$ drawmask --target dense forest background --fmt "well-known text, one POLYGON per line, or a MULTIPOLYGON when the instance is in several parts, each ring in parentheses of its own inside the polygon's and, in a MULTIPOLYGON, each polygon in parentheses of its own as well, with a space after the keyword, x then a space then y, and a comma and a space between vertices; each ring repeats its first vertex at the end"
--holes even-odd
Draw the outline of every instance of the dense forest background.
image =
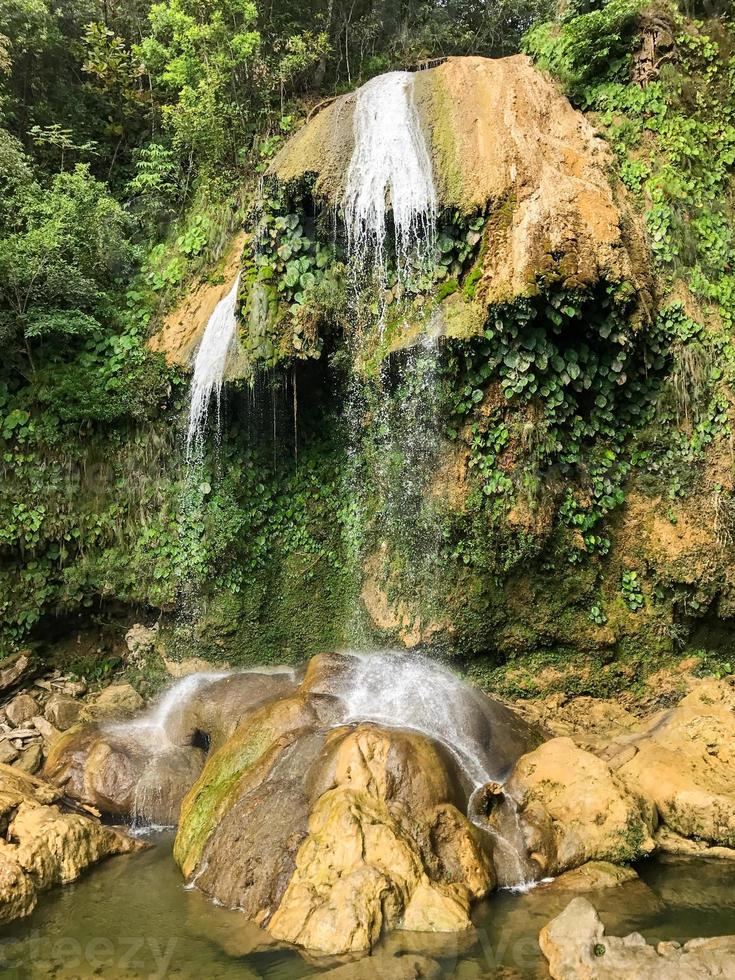
MULTIPOLYGON (((578 108, 591 113, 611 145, 617 173, 645 218, 660 296, 682 299, 662 312, 652 333, 651 385, 625 417, 608 413, 588 450, 566 448, 543 462, 584 488, 560 506, 556 538, 488 537, 498 497, 520 490, 529 473, 498 478, 502 443, 476 446, 484 485, 473 526, 447 543, 449 558, 484 575, 482 602, 455 635, 465 654, 486 653, 498 632, 487 603, 506 609, 507 595, 488 600, 486 592, 539 554, 547 621, 604 649, 627 638, 632 649, 682 649, 697 618, 728 619, 735 609, 723 585, 735 530, 730 474, 735 277, 733 273, 732 173, 735 156, 735 48, 726 0, 648 3, 628 0, 437 0, 430 2, 188 0, 104 2, 93 0, 0 0, 0 653, 63 634, 86 618, 132 621, 136 610, 171 611, 182 605, 182 583, 210 588, 198 639, 219 646, 293 656, 335 644, 346 571, 340 536, 353 519, 329 441, 331 428, 304 406, 298 463, 273 451, 266 467, 233 415, 216 461, 217 479, 188 480, 182 461, 181 425, 188 379, 145 346, 153 326, 188 285, 205 274, 217 282, 217 261, 253 203, 259 182, 278 146, 320 102, 390 68, 417 67, 451 54, 505 55, 524 50, 555 76, 578 108), (649 575, 651 556, 628 559, 603 575, 615 535, 608 525, 634 476, 650 497, 665 498, 672 527, 687 500, 711 500, 714 517, 696 516, 710 532, 722 559, 706 580, 689 570, 649 575)), ((509 648, 527 652, 550 627, 517 625, 509 648)))

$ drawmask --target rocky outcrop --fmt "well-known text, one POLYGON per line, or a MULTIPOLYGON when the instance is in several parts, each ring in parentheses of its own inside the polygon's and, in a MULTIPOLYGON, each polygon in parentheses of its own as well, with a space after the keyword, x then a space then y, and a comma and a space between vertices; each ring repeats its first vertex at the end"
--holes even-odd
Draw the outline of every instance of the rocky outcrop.
MULTIPOLYGON (((634 216, 609 185, 610 153, 581 113, 576 112, 554 83, 534 67, 530 59, 520 55, 501 59, 470 57, 450 58, 438 67, 415 73, 415 100, 430 146, 440 209, 489 213, 482 273, 476 293, 487 303, 506 302, 533 291, 538 278, 560 277, 570 288, 590 286, 601 280, 634 285, 643 293, 648 291, 644 252, 634 216)), ((352 132, 355 92, 337 99, 311 119, 277 154, 270 171, 285 184, 308 176, 314 180, 314 196, 332 205, 339 202, 353 146, 352 132)))
POLYGON ((177 824, 182 799, 202 771, 207 749, 217 747, 236 727, 241 717, 269 698, 293 685, 289 674, 261 674, 246 672, 211 681, 206 686, 206 697, 196 692, 174 705, 164 720, 157 718, 155 705, 146 716, 127 722, 132 710, 142 707, 143 701, 130 685, 111 685, 85 706, 82 718, 93 723, 77 725, 65 732, 51 747, 44 769, 44 775, 76 799, 109 815, 123 819, 133 817, 144 822, 168 825, 177 824))
POLYGON ((351 733, 334 732, 326 757, 334 753, 329 769, 328 788, 316 801, 309 816, 308 832, 295 857, 295 871, 269 924, 269 931, 278 938, 330 953, 358 952, 372 947, 385 929, 398 927, 425 932, 451 932, 470 928, 469 909, 472 901, 485 895, 494 884, 492 865, 470 823, 447 799, 451 794, 450 779, 440 756, 427 740, 415 734, 391 732, 363 724, 351 733))
POLYGON ((244 233, 238 233, 233 237, 216 267, 211 270, 209 276, 196 284, 166 317, 161 327, 150 339, 149 346, 152 351, 163 354, 168 363, 189 367, 209 319, 218 303, 230 290, 239 270, 242 251, 246 237, 244 233))
MULTIPOLYGON (((598 757, 580 748, 569 738, 554 738, 519 759, 500 795, 514 802, 528 851, 544 875, 555 875, 591 861, 629 862, 649 854, 654 848, 653 832, 656 817, 654 807, 647 798, 633 790, 598 757)), ((497 800, 489 815, 489 822, 499 824, 498 816, 502 811, 497 800)))
POLYGON ((88 814, 70 811, 70 802, 58 788, 8 766, 0 765, 0 923, 30 914, 36 905, 39 893, 53 886, 75 880, 89 866, 111 855, 129 853, 142 845, 110 828, 103 826, 88 814))
POLYGON ((691 940, 683 945, 673 942, 660 942, 655 946, 647 944, 641 935, 634 933, 623 938, 607 937, 602 923, 594 907, 582 897, 573 900, 564 911, 541 930, 539 944, 548 964, 551 977, 557 980, 636 980, 644 976, 653 980, 692 980, 696 978, 732 976, 735 957, 735 936, 691 940))
POLYGON ((735 848, 735 689, 728 683, 712 679, 699 684, 677 707, 653 720, 642 734, 632 742, 633 756, 618 769, 620 776, 655 803, 661 822, 669 829, 682 837, 700 840, 715 846, 735 848))

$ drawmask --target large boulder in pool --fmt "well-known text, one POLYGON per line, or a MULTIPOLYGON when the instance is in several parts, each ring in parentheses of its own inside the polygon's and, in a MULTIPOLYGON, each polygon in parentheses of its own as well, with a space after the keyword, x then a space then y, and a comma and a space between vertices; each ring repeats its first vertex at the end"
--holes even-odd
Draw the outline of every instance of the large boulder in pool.
POLYGON ((434 663, 417 656, 383 653, 374 655, 326 654, 313 658, 304 671, 270 674, 245 671, 178 682, 157 705, 136 718, 72 729, 55 744, 45 770, 66 793, 111 815, 156 823, 178 823, 174 854, 188 882, 225 906, 238 909, 277 939, 336 955, 369 950, 387 928, 448 933, 470 929, 470 905, 494 887, 493 838, 469 821, 470 803, 480 778, 500 778, 540 737, 517 716, 434 663))
POLYGON ((501 830, 508 805, 517 816, 526 849, 543 874, 556 875, 591 861, 626 863, 642 858, 654 849, 653 833, 656 817, 655 809, 649 799, 632 788, 600 758, 578 747, 570 738, 560 737, 548 741, 518 760, 507 782, 489 800, 489 823, 501 830))
POLYGON ((0 924, 32 913, 39 893, 53 886, 74 881, 91 865, 109 856, 134 851, 140 844, 113 829, 102 825, 88 814, 73 811, 60 789, 17 769, 0 764, 0 924))
POLYGON ((293 690, 295 684, 292 672, 266 673, 245 671, 233 674, 191 674, 173 686, 159 704, 131 719, 108 718, 72 727, 53 744, 44 768, 44 776, 65 790, 67 794, 109 816, 154 824, 173 825, 177 823, 182 799, 202 770, 208 749, 223 742, 246 715, 267 700, 293 690))
POLYGON ((174 854, 191 882, 226 905, 237 906, 277 938, 325 953, 339 954, 370 950, 385 929, 397 927, 426 931, 456 931, 470 928, 469 906, 493 887, 494 875, 487 844, 454 803, 461 794, 447 756, 424 735, 367 724, 323 730, 315 694, 305 694, 267 706, 246 722, 210 760, 183 805, 174 854))

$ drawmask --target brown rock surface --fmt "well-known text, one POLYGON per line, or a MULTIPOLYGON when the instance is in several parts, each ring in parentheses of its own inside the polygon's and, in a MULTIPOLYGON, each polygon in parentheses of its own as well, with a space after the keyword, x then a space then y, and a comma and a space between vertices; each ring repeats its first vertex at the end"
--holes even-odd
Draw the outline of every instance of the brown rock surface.
POLYGON ((141 845, 110 828, 103 826, 88 816, 66 812, 63 795, 59 788, 0 764, 0 825, 3 829, 0 838, 0 923, 30 914, 36 904, 38 893, 53 886, 74 880, 90 865, 110 855, 130 852, 141 845))
POLYGON ((71 696, 63 694, 53 694, 46 703, 44 713, 45 718, 60 731, 65 731, 72 727, 79 719, 81 708, 81 704, 71 696))
POLYGON ((124 717, 142 709, 144 705, 143 699, 129 683, 110 685, 96 695, 88 699, 80 715, 80 719, 87 722, 124 717))
POLYGON ((700 682, 676 707, 653 723, 635 742, 637 752, 617 771, 627 783, 655 802, 661 821, 682 837, 699 839, 713 845, 735 848, 735 688, 725 682, 712 679, 700 682))
POLYGON ((184 298, 166 317, 160 330, 153 335, 149 342, 150 349, 164 354, 168 363, 188 367, 211 315, 219 302, 230 290, 239 270, 241 256, 246 236, 242 233, 234 235, 218 266, 222 279, 221 283, 213 284, 207 280, 202 281, 186 294, 184 298))
MULTIPOLYGON (((415 100, 425 131, 429 134, 440 207, 455 208, 467 213, 489 208, 491 229, 485 267, 478 291, 487 302, 503 302, 528 293, 537 276, 554 270, 571 285, 590 285, 602 279, 614 282, 628 281, 646 291, 642 244, 633 215, 621 204, 622 194, 614 194, 608 176, 609 152, 582 114, 574 110, 559 88, 523 55, 497 59, 457 57, 415 75, 415 100)), ((352 127, 355 92, 337 99, 303 126, 276 155, 270 171, 285 183, 308 174, 316 175, 315 195, 331 203, 338 202, 353 146, 352 127)))
POLYGON ((732 977, 735 973, 735 936, 693 940, 681 946, 675 943, 660 943, 656 946, 649 945, 641 935, 633 933, 623 938, 606 937, 603 925, 594 907, 582 897, 573 900, 564 911, 541 930, 538 942, 548 962, 550 975, 555 980, 639 980, 644 977, 654 980, 694 980, 707 977, 732 977))
POLYGON ((40 713, 40 708, 38 702, 31 696, 25 693, 19 693, 5 708, 5 714, 10 724, 14 726, 21 726, 40 713))
POLYGON ((557 874, 595 860, 623 863, 644 856, 653 850, 654 809, 650 803, 633 791, 598 757, 580 748, 569 738, 554 738, 519 759, 502 793, 515 802, 528 850, 544 874, 557 874))

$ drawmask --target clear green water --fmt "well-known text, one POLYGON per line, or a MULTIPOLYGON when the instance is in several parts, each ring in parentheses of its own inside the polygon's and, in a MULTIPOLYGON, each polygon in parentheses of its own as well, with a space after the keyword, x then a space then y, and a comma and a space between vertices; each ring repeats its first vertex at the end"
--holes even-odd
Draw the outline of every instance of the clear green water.
MULTIPOLYGON (((223 978, 287 980, 317 975, 324 969, 289 949, 256 948, 267 937, 245 923, 241 914, 214 906, 195 891, 185 889, 170 854, 171 836, 160 835, 146 852, 110 860, 73 885, 47 893, 32 917, 0 930, 0 973, 7 978, 55 977, 63 980, 92 977, 135 978, 223 978)), ((477 933, 460 937, 395 933, 377 955, 359 968, 360 980, 369 977, 392 980, 395 953, 418 951, 440 961, 444 977, 469 980, 496 976, 530 978, 547 976, 537 944, 538 930, 565 906, 572 896, 543 888, 524 894, 498 893, 476 909, 477 933)), ((589 895, 612 935, 638 930, 650 939, 683 939, 735 933, 735 865, 661 860, 640 866, 641 881, 589 895)))

